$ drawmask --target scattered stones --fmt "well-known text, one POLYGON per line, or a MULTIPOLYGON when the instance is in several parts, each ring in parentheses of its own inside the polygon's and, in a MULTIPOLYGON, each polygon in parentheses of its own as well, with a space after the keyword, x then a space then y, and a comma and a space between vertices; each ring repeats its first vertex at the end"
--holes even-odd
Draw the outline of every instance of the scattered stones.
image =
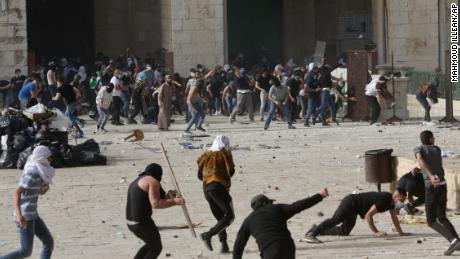
POLYGON ((165 255, 166 257, 170 257, 172 255, 170 253, 166 253, 165 255))
POLYGON ((132 163, 132 166, 136 166, 136 164, 134 163, 132 163))
POLYGON ((175 235, 172 237, 177 238, 178 238, 178 235, 175 235))
POLYGON ((102 219, 101 223, 104 224, 107 222, 103 220, 102 219))
POLYGON ((122 177, 120 180, 120 183, 126 183, 127 178, 126 177, 122 177))
POLYGON ((274 159, 276 159, 276 156, 271 157, 274 159))
POLYGON ((317 213, 318 217, 323 217, 324 215, 325 214, 321 211, 320 211, 317 213))
POLYGON ((418 239, 417 242, 417 244, 422 244, 422 240, 420 239, 418 239))
POLYGON ((360 155, 356 155, 357 160, 358 159, 361 159, 363 157, 360 155))

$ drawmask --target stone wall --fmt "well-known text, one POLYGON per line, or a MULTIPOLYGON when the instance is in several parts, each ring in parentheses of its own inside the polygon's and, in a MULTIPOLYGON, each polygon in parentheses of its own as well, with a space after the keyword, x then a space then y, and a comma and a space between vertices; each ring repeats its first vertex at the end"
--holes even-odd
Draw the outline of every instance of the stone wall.
POLYGON ((438 65, 438 5, 438 1, 430 0, 394 0, 387 1, 389 21, 388 33, 389 43, 388 45, 389 55, 393 50, 395 63, 402 65, 406 65, 413 66, 416 70, 431 71, 438 65))
MULTIPOLYGON (((172 30, 171 41, 172 45, 170 50, 174 53, 174 70, 182 75, 188 74, 189 69, 199 63, 203 64, 209 67, 218 64, 223 64, 225 59, 224 40, 224 0, 171 0, 171 18, 172 30)), ((167 39, 164 43, 168 43, 167 39)))
POLYGON ((161 47, 161 28, 160 24, 161 18, 161 0, 132 0, 128 1, 122 0, 95 0, 95 47, 96 51, 101 51, 110 56, 116 56, 120 54, 125 54, 126 48, 130 48, 132 53, 143 58, 148 52, 152 53, 161 47))
POLYGON ((0 0, 0 79, 10 79, 14 73, 14 69, 19 68, 25 73, 27 73, 27 32, 26 7, 26 0, 0 0))

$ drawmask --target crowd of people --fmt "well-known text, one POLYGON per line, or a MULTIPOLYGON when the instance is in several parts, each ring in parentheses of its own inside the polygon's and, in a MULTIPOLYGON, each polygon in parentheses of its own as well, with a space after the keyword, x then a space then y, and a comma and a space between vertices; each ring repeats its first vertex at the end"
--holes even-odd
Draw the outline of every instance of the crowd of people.
POLYGON ((302 121, 305 127, 320 121, 325 127, 332 122, 338 125, 337 112, 342 119, 347 115, 346 103, 354 98, 348 96, 350 92, 347 88, 345 60, 340 59, 338 67, 332 68, 324 58, 320 64, 312 63, 307 66, 297 66, 292 62, 276 65, 272 70, 268 64, 249 71, 239 62, 235 62, 231 65, 217 65, 210 69, 200 64, 190 69, 190 74, 184 77, 178 74, 169 74, 161 65, 150 64, 153 60, 138 61, 134 56, 120 57, 114 60, 99 54, 94 63, 89 63, 63 58, 58 61, 51 61, 45 66, 39 66, 26 77, 18 68, 12 80, 0 82, 0 109, 11 108, 24 109, 39 103, 51 108, 61 109, 71 121, 78 137, 83 136, 84 121, 77 116, 87 111, 97 122, 96 132, 106 132, 106 122, 110 119, 112 125, 137 124, 139 115, 143 124, 157 123, 159 130, 168 130, 172 121, 171 114, 185 115, 187 124, 184 130, 188 134, 194 125, 198 131, 206 131, 202 125, 206 116, 229 116, 229 123, 235 123, 237 115, 247 113, 250 121, 254 121, 254 111, 259 110, 260 121, 264 121, 267 130, 272 120, 285 120, 291 130, 294 124, 302 121))

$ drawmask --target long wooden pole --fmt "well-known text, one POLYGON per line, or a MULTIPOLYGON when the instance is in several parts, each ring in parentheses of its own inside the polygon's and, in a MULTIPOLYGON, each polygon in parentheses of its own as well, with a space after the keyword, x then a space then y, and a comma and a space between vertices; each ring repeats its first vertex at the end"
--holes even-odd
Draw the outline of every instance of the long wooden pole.
MULTIPOLYGON (((176 190, 179 196, 183 197, 179 187, 178 183, 167 155, 162 142, 160 144, 163 155, 164 158, 168 166, 171 179, 176 190)), ((189 227, 193 236, 193 237, 197 238, 197 236, 192 222, 188 212, 187 208, 185 204, 184 204, 181 206, 185 217, 189 227)))

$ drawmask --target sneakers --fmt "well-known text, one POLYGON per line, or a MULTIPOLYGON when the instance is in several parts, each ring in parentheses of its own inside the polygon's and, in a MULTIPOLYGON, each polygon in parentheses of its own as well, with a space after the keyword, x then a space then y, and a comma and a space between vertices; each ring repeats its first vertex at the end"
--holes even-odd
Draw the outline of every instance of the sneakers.
POLYGON ((309 243, 316 244, 322 243, 322 241, 320 240, 310 232, 308 232, 302 240, 301 238, 301 241, 309 243))
POLYGON ((264 130, 267 130, 269 128, 269 124, 265 123, 264 128, 264 130))
POLYGON ((288 129, 297 129, 292 125, 288 125, 288 129))
POLYGON ((222 241, 224 242, 221 242, 221 253, 228 253, 230 252, 229 247, 226 241, 222 241))
POLYGON ((207 232, 203 232, 205 233, 200 234, 200 236, 205 245, 208 250, 213 251, 212 243, 211 240, 212 236, 210 236, 207 232))
POLYGON ((460 240, 456 239, 454 239, 451 243, 448 248, 444 253, 444 255, 448 256, 449 255, 450 255, 455 251, 459 249, 460 249, 460 240))
POLYGON ((435 126, 436 124, 434 122, 430 121, 423 121, 422 125, 427 126, 435 126))
POLYGON ((264 117, 261 117, 260 120, 262 123, 264 121, 264 117))
POLYGON ((101 128, 100 131, 100 132, 107 133, 108 132, 105 128, 101 128))
POLYGON ((310 127, 310 126, 309 122, 305 122, 304 125, 306 127, 310 127))
POLYGON ((207 130, 201 127, 197 127, 196 129, 198 130, 206 133, 207 131, 207 130))
POLYGON ((335 123, 336 123, 337 127, 338 126, 340 125, 338 121, 336 120, 332 121, 335 123))
POLYGON ((330 126, 330 124, 326 122, 324 122, 323 121, 322 126, 327 126, 325 127, 330 126))

